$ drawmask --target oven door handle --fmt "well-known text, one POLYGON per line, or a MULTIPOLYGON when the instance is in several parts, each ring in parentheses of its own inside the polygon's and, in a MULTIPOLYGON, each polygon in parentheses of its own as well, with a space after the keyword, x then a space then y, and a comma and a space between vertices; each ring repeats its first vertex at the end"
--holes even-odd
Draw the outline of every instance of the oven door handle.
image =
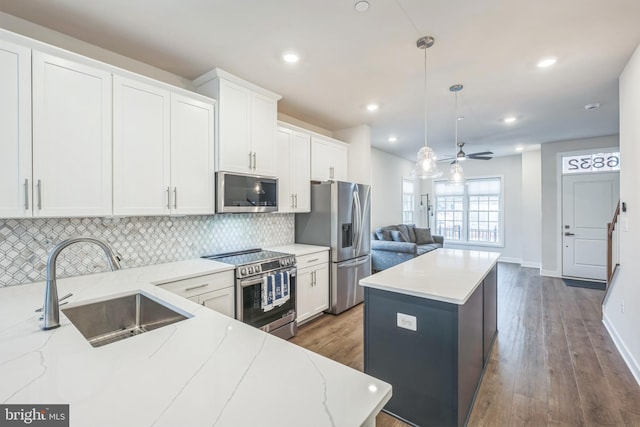
MULTIPOLYGON (((244 288, 257 285, 262 283, 264 278, 269 275, 274 273, 268 273, 260 276, 256 278, 245 280, 241 280, 239 283, 241 288, 244 288)), ((288 270, 283 270, 288 272, 290 277, 295 277, 297 272, 297 267, 296 269, 295 267, 288 270)), ((277 271, 280 272, 282 271, 277 271)))

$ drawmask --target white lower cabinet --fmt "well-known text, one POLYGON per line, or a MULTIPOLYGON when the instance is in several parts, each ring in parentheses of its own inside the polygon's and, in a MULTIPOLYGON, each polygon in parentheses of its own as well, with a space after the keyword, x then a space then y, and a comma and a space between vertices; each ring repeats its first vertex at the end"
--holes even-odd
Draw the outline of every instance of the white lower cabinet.
POLYGON ((235 317, 234 271, 228 271, 200 276, 182 280, 160 283, 157 284, 162 288, 218 312, 233 318, 235 317))
POLYGON ((321 313, 328 308, 329 298, 329 267, 328 250, 322 251, 297 257, 297 264, 298 268, 296 286, 296 297, 297 322, 301 324, 321 313))

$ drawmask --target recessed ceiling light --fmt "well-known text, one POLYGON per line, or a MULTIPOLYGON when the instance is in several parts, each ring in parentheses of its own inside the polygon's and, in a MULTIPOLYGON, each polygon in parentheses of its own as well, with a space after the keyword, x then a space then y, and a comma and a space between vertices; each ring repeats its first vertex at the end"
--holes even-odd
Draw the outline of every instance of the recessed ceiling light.
POLYGON ((524 147, 523 146, 519 146, 514 149, 518 152, 520 152, 524 151, 524 147))
POLYGON ((549 58, 544 58, 538 61, 537 66, 537 67, 541 68, 545 68, 549 67, 553 65, 557 62, 557 59, 554 57, 547 57, 549 58))
POLYGON ((367 110, 371 112, 375 111, 379 109, 379 105, 374 103, 370 104, 369 103, 366 107, 367 110))
POLYGON ((369 3, 366 1, 357 1, 354 5, 355 10, 358 12, 363 12, 367 11, 369 7, 369 3))
POLYGON ((388 142, 392 143, 397 142, 397 137, 393 136, 392 136, 388 138, 388 142))
POLYGON ((464 120, 464 116, 458 116, 457 119, 459 121, 464 120))
POLYGON ((297 63, 299 60, 299 55, 294 52, 289 51, 284 53, 283 52, 282 58, 285 62, 290 63, 297 63))
POLYGON ((600 107, 600 103, 589 103, 591 104, 587 104, 584 106, 585 110, 589 110, 598 109, 600 107))
POLYGON ((514 116, 507 116, 509 117, 505 117, 503 120, 504 123, 509 124, 513 123, 518 119, 514 116))

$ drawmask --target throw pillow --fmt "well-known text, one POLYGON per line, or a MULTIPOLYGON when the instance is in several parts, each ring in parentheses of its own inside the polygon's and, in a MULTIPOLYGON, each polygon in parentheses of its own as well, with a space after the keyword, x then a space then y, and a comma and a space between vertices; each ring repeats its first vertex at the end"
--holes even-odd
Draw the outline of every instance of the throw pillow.
POLYGON ((414 229, 416 236, 416 242, 418 245, 435 243, 430 230, 429 228, 416 228, 414 229))
POLYGON ((398 230, 403 236, 406 242, 410 242, 412 241, 408 230, 408 226, 404 224, 400 224, 396 226, 398 230))
POLYGON ((393 241, 402 242, 407 242, 407 241, 404 235, 399 231, 391 231, 391 236, 393 240, 393 241))
POLYGON ((378 240, 385 241, 391 241, 393 240, 391 234, 392 233, 388 230, 378 229, 380 230, 376 230, 376 235, 378 239, 378 240))

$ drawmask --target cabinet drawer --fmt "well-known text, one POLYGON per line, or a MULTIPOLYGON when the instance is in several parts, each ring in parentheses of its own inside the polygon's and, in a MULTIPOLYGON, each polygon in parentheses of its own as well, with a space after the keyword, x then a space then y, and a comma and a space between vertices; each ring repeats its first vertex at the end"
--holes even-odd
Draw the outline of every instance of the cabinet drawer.
POLYGON ((300 269, 311 266, 324 263, 328 263, 329 257, 329 250, 318 252, 310 254, 300 256, 296 256, 297 268, 300 269))
POLYGON ((164 289, 184 297, 188 298, 208 292, 219 290, 228 287, 234 287, 234 274, 233 270, 224 272, 217 273, 181 280, 163 283, 158 285, 164 289))

